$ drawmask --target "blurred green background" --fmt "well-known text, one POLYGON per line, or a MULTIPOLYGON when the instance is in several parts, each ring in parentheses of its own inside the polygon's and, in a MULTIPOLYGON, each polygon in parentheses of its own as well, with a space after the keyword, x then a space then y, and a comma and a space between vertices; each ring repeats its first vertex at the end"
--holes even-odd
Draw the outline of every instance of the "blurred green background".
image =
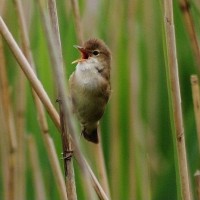
MULTIPOLYGON (((163 44, 163 26, 164 17, 162 1, 154 0, 143 1, 133 0, 128 1, 110 0, 79 0, 81 20, 85 40, 95 37, 103 39, 112 51, 112 95, 101 123, 104 156, 111 192, 112 199, 117 200, 131 199, 142 200, 150 199, 155 200, 175 200, 180 198, 176 182, 174 150, 170 120, 168 96, 163 44)), ((199 154, 191 91, 190 75, 198 73, 197 66, 188 34, 179 5, 179 0, 174 0, 174 15, 178 61, 186 144, 189 171, 193 198, 197 200, 195 188, 194 173, 199 167, 199 154)), ((59 107, 55 102, 57 97, 50 62, 46 39, 42 26, 38 7, 36 1, 23 0, 23 5, 30 33, 31 48, 39 78, 55 106, 59 107)), ((26 91, 26 134, 34 135, 38 148, 40 163, 46 191, 47 199, 52 200, 59 199, 58 193, 42 139, 38 124, 36 111, 29 84, 27 82, 26 91)), ((66 80, 76 67, 70 63, 80 55, 72 46, 78 43, 75 32, 73 15, 70 1, 58 0, 57 5, 63 55, 66 68, 66 80)), ((16 110, 16 99, 20 93, 17 89, 19 68, 6 43, 3 42, 12 103, 12 107, 16 110)), ((3 19, 20 45, 18 22, 15 8, 12 1, 7 1, 2 13, 3 19)), ((27 153, 26 160, 26 199, 31 200, 36 199, 33 187, 33 178, 27 153)), ((198 39, 200 35, 200 3, 196 0, 192 0, 190 7, 195 26, 198 39)), ((74 164, 78 199, 84 199, 84 189, 79 168, 75 160, 74 164)), ((50 119, 48 118, 50 132, 56 146, 59 159, 62 151, 60 136, 50 119)), ((85 148, 86 155, 94 170, 93 157, 96 157, 90 150, 90 144, 86 142, 80 137, 81 142, 85 148)), ((0 180, 0 197, 3 197, 3 174, 1 169, 0 180)), ((60 163, 63 169, 63 162, 60 158, 60 163)))

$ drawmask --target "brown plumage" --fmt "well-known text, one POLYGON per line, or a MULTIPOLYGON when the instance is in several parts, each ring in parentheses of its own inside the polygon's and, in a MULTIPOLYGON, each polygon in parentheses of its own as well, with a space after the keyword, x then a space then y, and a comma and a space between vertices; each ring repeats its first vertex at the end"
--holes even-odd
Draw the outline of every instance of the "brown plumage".
POLYGON ((84 43, 83 47, 77 46, 75 47, 81 52, 82 58, 74 62, 78 62, 75 72, 71 75, 69 80, 70 92, 73 105, 73 109, 76 115, 82 126, 82 135, 89 141, 96 143, 98 143, 97 127, 99 121, 103 115, 107 103, 109 98, 111 89, 110 84, 110 69, 111 55, 110 51, 103 41, 96 39, 90 39, 84 43))

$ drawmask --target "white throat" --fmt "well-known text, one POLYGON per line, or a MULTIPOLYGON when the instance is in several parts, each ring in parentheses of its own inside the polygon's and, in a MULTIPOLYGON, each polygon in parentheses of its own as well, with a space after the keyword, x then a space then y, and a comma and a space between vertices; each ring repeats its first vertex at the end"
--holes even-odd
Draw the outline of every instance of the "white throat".
POLYGON ((85 87, 91 88, 96 88, 98 83, 99 77, 100 76, 96 68, 99 64, 98 60, 94 58, 90 58, 86 60, 78 63, 76 67, 76 73, 75 71, 77 81, 85 87))

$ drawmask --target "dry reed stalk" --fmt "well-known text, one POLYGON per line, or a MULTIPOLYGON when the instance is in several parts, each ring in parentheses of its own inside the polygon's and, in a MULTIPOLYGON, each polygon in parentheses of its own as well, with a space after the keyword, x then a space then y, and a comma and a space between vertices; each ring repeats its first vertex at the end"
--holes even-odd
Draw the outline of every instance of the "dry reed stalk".
POLYGON ((200 151, 200 106, 199 108, 200 104, 200 96, 199 83, 198 76, 196 75, 192 75, 191 78, 192 91, 193 103, 194 107, 195 117, 197 132, 198 139, 199 153, 200 151))
POLYGON ((119 68, 117 65, 117 55, 119 47, 119 42, 120 34, 119 27, 115 26, 116 20, 117 21, 119 25, 121 23, 120 19, 123 19, 122 14, 122 6, 118 6, 120 5, 120 0, 118 0, 112 1, 111 5, 109 6, 110 10, 108 11, 110 14, 109 19, 110 17, 110 23, 108 26, 108 38, 109 38, 111 42, 112 58, 113 56, 112 63, 111 77, 112 95, 110 101, 111 108, 110 112, 110 119, 111 125, 110 130, 110 162, 109 160, 110 166, 110 172, 111 194, 111 198, 117 200, 121 199, 120 198, 120 157, 120 136, 121 134, 119 130, 120 130, 119 123, 120 125, 119 116, 120 116, 119 109, 119 68))
POLYGON ((190 190, 188 170, 187 163, 186 149, 185 144, 184 131, 182 114, 181 101, 180 89, 179 82, 178 67, 176 51, 176 45, 174 25, 173 16, 173 7, 172 0, 165 0, 164 3, 164 18, 165 34, 166 40, 167 56, 167 60, 168 74, 170 87, 168 87, 169 93, 171 97, 173 114, 174 123, 175 129, 174 133, 175 133, 177 153, 178 153, 178 164, 180 176, 181 187, 182 199, 186 200, 190 200, 191 198, 191 194, 190 190))
POLYGON ((136 34, 135 27, 134 23, 136 15, 135 15, 137 7, 137 0, 129 0, 128 3, 128 37, 130 38, 128 48, 128 55, 130 66, 130 74, 129 72, 130 78, 129 76, 130 82, 130 103, 129 108, 130 106, 129 124, 130 128, 129 139, 129 153, 130 151, 129 160, 129 196, 133 198, 134 200, 136 197, 136 179, 135 175, 136 161, 135 153, 136 145, 135 135, 137 130, 136 129, 136 120, 138 120, 136 116, 137 116, 136 112, 137 108, 137 86, 138 79, 137 76, 138 72, 137 71, 137 59, 138 61, 137 55, 136 34))
MULTIPOLYGON (((32 87, 37 94, 43 104, 48 112, 52 120, 55 124, 58 129, 59 131, 60 129, 59 116, 52 104, 41 83, 37 78, 35 74, 27 60, 24 56, 13 37, 4 22, 1 16, 0 18, 0 32, 3 37, 4 38, 20 66, 24 72, 32 87)), ((101 199, 108 199, 105 193, 98 182, 91 169, 89 165, 85 165, 84 159, 83 155, 79 149, 78 152, 76 147, 75 150, 74 154, 79 164, 81 169, 84 170, 84 166, 87 166, 87 169, 90 175, 91 179, 93 183, 93 188, 94 186, 95 190, 100 198, 101 199)), ((67 118, 70 119, 71 121, 71 118, 67 118)))
MULTIPOLYGON (((0 136, 1 140, 0 141, 0 145, 1 159, 0 163, 2 163, 2 173, 3 179, 2 177, 3 185, 3 196, 2 196, 4 200, 9 200, 9 187, 8 183, 9 177, 9 172, 8 168, 9 164, 9 143, 8 138, 9 138, 8 134, 8 130, 6 130, 6 122, 3 103, 3 99, 2 98, 3 96, 1 84, 0 85, 0 119, 1 123, 0 136)), ((2 38, 0 36, 0 66, 5 66, 5 59, 4 55, 2 42, 2 38)))
POLYGON ((3 15, 4 11, 5 13, 5 9, 6 5, 5 7, 6 3, 6 0, 0 0, 0 15, 3 15))
MULTIPOLYGON (((2 65, 0 65, 0 69, 1 73, 0 74, 0 78, 2 93, 3 111, 3 112, 5 116, 7 129, 9 137, 9 143, 10 141, 9 147, 10 145, 10 150, 14 152, 17 148, 17 141, 15 127, 14 123, 13 110, 11 106, 12 103, 11 102, 9 90, 9 86, 8 82, 6 68, 5 63, 2 59, 2 65)), ((1 51, 3 51, 2 42, 1 40, 0 45, 1 51)))
POLYGON ((85 159, 85 163, 87 167, 89 174, 92 180, 93 186, 94 187, 97 194, 100 200, 109 200, 109 199, 103 189, 98 181, 89 165, 85 159))
POLYGON ((96 36, 94 35, 99 35, 99 29, 98 31, 99 25, 99 21, 101 20, 102 14, 101 5, 103 1, 95 0, 86 0, 84 4, 84 12, 82 13, 81 20, 82 23, 84 28, 83 30, 84 34, 84 38, 90 38, 96 36), (91 19, 92 17, 92 21, 91 19))
MULTIPOLYGON (((54 144, 49 134, 47 121, 46 118, 44 108, 36 93, 32 90, 33 94, 35 103, 37 110, 40 128, 43 134, 42 135, 43 139, 47 152, 48 156, 52 169, 56 183, 57 184, 60 197, 63 200, 67 200, 67 195, 66 193, 64 180, 62 175, 62 171, 59 164, 59 160, 58 160, 54 144)), ((21 27, 21 33, 23 36, 23 47, 25 55, 34 71, 36 71, 34 63, 32 58, 32 54, 29 48, 30 44, 28 36, 28 29, 26 25, 23 9, 22 9, 21 5, 18 5, 19 7, 19 12, 21 20, 20 19, 21 24, 20 29, 21 27)), ((19 4, 21 4, 22 3, 18 0, 17 0, 19 4)))
MULTIPOLYGON (((111 101, 111 134, 110 147, 111 153, 110 158, 111 172, 110 170, 111 189, 111 195, 112 199, 119 199, 120 185, 119 186, 120 180, 120 146, 119 127, 119 111, 118 106, 119 101, 118 94, 119 96, 118 89, 118 83, 116 82, 118 79, 118 73, 116 68, 113 73, 112 71, 112 77, 116 77, 112 79, 112 87, 113 89, 111 101)), ((116 66, 114 60, 113 62, 113 66, 116 66)))
MULTIPOLYGON (((23 73, 19 68, 18 70, 17 89, 16 89, 20 95, 17 95, 16 104, 16 127, 18 142, 18 158, 17 163, 18 161, 17 168, 18 183, 17 185, 18 199, 23 200, 25 199, 25 195, 26 187, 25 181, 26 159, 25 154, 26 150, 25 141, 25 122, 26 102, 26 79, 23 73)), ((20 0, 16 0, 14 1, 15 5, 18 19, 20 36, 22 47, 23 52, 27 59, 28 55, 28 47, 26 46, 24 33, 23 28, 25 24, 25 16, 22 15, 22 10, 23 10, 21 1, 20 0)))
POLYGON ((158 36, 157 32, 159 23, 156 23, 156 18, 157 13, 155 12, 156 8, 154 0, 151 0, 144 3, 143 13, 144 19, 143 23, 144 29, 144 40, 146 52, 146 65, 143 70, 146 70, 147 76, 145 83, 147 88, 146 91, 147 94, 145 103, 146 109, 146 117, 148 125, 143 124, 144 128, 146 126, 145 134, 144 138, 146 143, 143 150, 147 153, 144 155, 145 165, 145 173, 146 175, 143 186, 143 192, 145 196, 145 199, 151 199, 152 191, 153 193, 152 187, 154 188, 155 181, 150 179, 153 173, 157 171, 157 172, 161 170, 159 167, 160 166, 159 161, 159 152, 156 134, 154 134, 158 132, 158 119, 159 121, 158 114, 159 94, 158 89, 159 91, 159 83, 158 85, 159 80, 158 53, 157 49, 158 43, 158 36))
MULTIPOLYGON (((69 200, 76 200, 77 198, 75 182, 74 172, 72 156, 72 147, 71 142, 67 128, 66 123, 65 125, 66 120, 66 116, 63 111, 62 101, 67 100, 61 98, 60 99, 61 95, 58 88, 59 107, 60 111, 61 136, 62 140, 63 153, 63 157, 65 173, 66 188, 67 194, 69 200)), ((60 67, 61 73, 65 74, 64 71, 64 67, 62 55, 62 49, 61 45, 59 28, 58 21, 56 4, 55 0, 48 0, 49 12, 51 20, 51 24, 56 46, 53 47, 57 49, 57 54, 59 62, 59 65, 55 67, 60 67)), ((52 59, 52 65, 56 64, 52 59)), ((43 7, 42 13, 43 12, 45 12, 43 7)))
POLYGON ((45 189, 44 182, 40 165, 39 157, 38 156, 38 152, 37 150, 38 148, 35 141, 34 137, 31 135, 29 135, 27 139, 28 141, 28 152, 30 161, 30 165, 32 169, 33 175, 33 180, 35 189, 36 199, 39 200, 45 200, 47 199, 45 189))
MULTIPOLYGON (((2 183, 1 188, 1 196, 4 200, 8 200, 8 191, 9 193, 8 187, 8 183, 7 185, 8 179, 8 167, 7 169, 8 163, 8 154, 7 143, 8 145, 7 137, 4 125, 4 121, 3 112, 1 108, 2 106, 1 97, 0 100, 0 117, 1 125, 0 136, 1 140, 0 141, 0 161, 1 165, 0 168, 1 172, 0 172, 2 179, 1 178, 2 183)), ((0 92, 1 94, 1 89, 0 92)))
POLYGON ((25 181, 26 159, 25 154, 26 150, 25 139, 25 115, 26 109, 25 111, 26 105, 26 81, 25 77, 23 73, 20 69, 18 69, 17 86, 16 90, 18 93, 16 100, 16 114, 15 118, 17 137, 18 139, 17 166, 16 165, 17 170, 18 182, 17 187, 18 199, 23 200, 25 199, 25 195, 26 187, 25 181))
POLYGON ((196 61, 197 65, 197 69, 198 69, 200 73, 200 50, 197 37, 195 30, 194 24, 190 11, 190 4, 188 0, 179 0, 179 2, 180 8, 184 18, 186 28, 188 32, 190 40, 191 40, 191 46, 192 46, 196 61))
POLYGON ((106 171, 104 155, 103 154, 102 143, 100 127, 99 125, 98 130, 99 143, 97 144, 92 145, 92 149, 94 150, 93 155, 95 155, 96 164, 98 173, 99 180, 102 186, 102 187, 109 198, 110 196, 110 191, 108 183, 108 179, 106 171))
MULTIPOLYGON (((7 182, 8 172, 7 168, 8 164, 7 153, 8 152, 7 147, 8 142, 7 140, 5 128, 5 124, 3 115, 1 98, 0 99, 0 119, 1 123, 0 138, 1 138, 0 143, 0 164, 1 162, 0 171, 1 169, 0 174, 2 178, 1 193, 3 199, 7 200, 8 198, 8 191, 9 191, 7 186, 8 186, 7 182)), ((1 93, 1 89, 0 88, 0 93, 1 93)), ((0 56, 1 58, 1 54, 0 56)), ((0 95, 1 97, 1 94, 0 95)))
POLYGON ((196 188, 198 200, 200 200, 200 171, 198 170, 197 170, 194 175, 196 183, 196 188))
POLYGON ((82 45, 83 43, 83 30, 81 24, 80 12, 78 2, 78 0, 71 0, 71 1, 73 12, 75 23, 75 27, 77 39, 79 44, 82 45))
POLYGON ((12 106, 8 81, 7 76, 6 68, 4 60, 3 51, 2 41, 0 41, 1 60, 0 71, 1 71, 0 76, 0 90, 1 88, 0 96, 2 104, 3 117, 5 121, 6 133, 7 135, 8 133, 8 152, 9 152, 7 156, 8 162, 8 167, 7 165, 8 170, 8 174, 7 181, 8 179, 7 185, 8 183, 7 189, 9 190, 8 193, 8 199, 13 199, 13 200, 17 199, 17 173, 16 169, 17 161, 17 142, 15 125, 14 120, 13 110, 12 106))

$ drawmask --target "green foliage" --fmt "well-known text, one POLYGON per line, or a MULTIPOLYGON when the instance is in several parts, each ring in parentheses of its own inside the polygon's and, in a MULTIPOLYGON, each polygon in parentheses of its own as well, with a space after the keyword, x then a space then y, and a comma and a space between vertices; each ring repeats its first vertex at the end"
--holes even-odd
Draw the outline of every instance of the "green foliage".
MULTIPOLYGON (((119 199, 158 200, 174 200, 179 199, 179 185, 176 180, 177 176, 176 152, 173 144, 170 121, 169 98, 167 91, 168 83, 165 70, 165 54, 163 44, 163 17, 162 3, 153 0, 135 3, 134 18, 130 19, 128 14, 129 6, 129 1, 104 1, 97 4, 99 8, 95 8, 97 1, 94 1, 88 11, 91 16, 89 20, 93 21, 93 15, 97 15, 96 33, 97 37, 101 37, 111 47, 111 51, 116 53, 113 57, 115 65, 112 70, 117 70, 118 78, 118 89, 113 85, 113 92, 117 91, 119 118, 118 130, 119 148, 118 162, 119 168, 119 182, 114 184, 119 185, 120 191, 116 191, 119 195, 115 200, 119 199), (134 38, 135 43, 133 48, 136 48, 136 65, 132 66, 130 62, 129 45, 134 38), (130 121, 131 104, 136 102, 133 121, 135 126, 133 131, 130 127, 130 121), (135 70, 137 79, 133 82, 138 86, 132 87, 130 79, 130 75, 133 66, 135 70), (112 9, 114 4, 122 9, 118 16, 112 9), (134 138, 134 152, 130 152, 129 140, 134 138), (134 102, 130 98, 130 88, 134 91, 134 102), (129 33, 130 23, 133 27, 134 34, 129 33), (112 12, 115 13, 115 23, 111 20, 112 12), (130 169, 134 170, 134 177, 130 177, 130 169), (135 198, 131 195, 131 190, 135 190, 135 198), (134 160, 134 166, 130 165, 130 159, 134 160), (120 36, 114 41, 116 35, 120 36), (118 49, 112 49, 113 45, 118 49), (117 45, 112 43, 116 41, 117 45)), ((174 1, 174 14, 180 82, 188 162, 192 190, 195 194, 195 184, 193 175, 199 167, 199 155, 193 109, 190 79, 190 75, 198 72, 190 41, 181 13, 178 6, 178 1, 174 1)), ((57 95, 50 65, 51 64, 45 35, 41 23, 41 19, 37 7, 33 5, 30 26, 30 33, 31 47, 38 75, 53 103, 57 108, 56 101, 57 95)), ((36 111, 29 85, 27 85, 26 126, 26 134, 33 134, 36 139, 47 196, 49 200, 59 199, 55 182, 38 125, 36 111)), ((64 0, 57 1, 57 5, 64 62, 66 67, 66 79, 74 70, 75 66, 70 63, 79 56, 73 46, 77 42, 72 11, 64 0)), ((112 96, 101 123, 103 148, 108 176, 111 178, 111 145, 115 145, 110 133, 112 129, 111 122, 112 108, 112 96)), ((11 94, 14 98, 19 93, 14 91, 17 78, 17 65, 5 42, 4 48, 7 71, 9 75, 9 83, 13 90, 11 94)), ((15 38, 19 42, 19 27, 16 18, 15 10, 12 5, 5 14, 4 18, 15 38)), ((27 199, 31 200, 35 199, 33 187, 32 172, 29 164, 27 164, 26 177, 26 187, 27 199)), ((75 171, 78 199, 84 199, 84 185, 79 167, 75 160, 75 171)), ((59 159, 62 151, 60 136, 50 119, 48 118, 50 132, 56 146, 59 159)), ((80 1, 82 21, 86 15, 86 1, 80 1)), ((192 3, 193 19, 199 18, 199 9, 192 3)), ((88 157, 94 157, 93 152, 89 152, 85 144, 88 157)), ((0 192, 4 186, 0 175, 0 192)), ((60 165, 64 166, 61 158, 60 165)), ((81 143, 83 138, 79 137, 81 143)), ((195 19, 196 24, 200 23, 195 19)))

